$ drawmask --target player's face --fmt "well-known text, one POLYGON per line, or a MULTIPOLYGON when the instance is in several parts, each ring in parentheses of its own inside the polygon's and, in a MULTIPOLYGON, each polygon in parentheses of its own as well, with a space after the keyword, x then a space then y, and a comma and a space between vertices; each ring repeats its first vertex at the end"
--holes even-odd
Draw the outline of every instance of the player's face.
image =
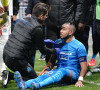
POLYGON ((66 36, 71 35, 71 30, 68 28, 71 27, 67 24, 64 24, 63 23, 62 28, 60 32, 60 36, 61 38, 65 38, 66 36))

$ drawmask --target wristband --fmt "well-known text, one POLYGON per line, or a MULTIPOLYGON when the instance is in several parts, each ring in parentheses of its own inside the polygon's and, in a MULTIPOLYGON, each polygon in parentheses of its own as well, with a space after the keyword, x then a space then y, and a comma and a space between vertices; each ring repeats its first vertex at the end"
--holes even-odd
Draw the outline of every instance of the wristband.
POLYGON ((83 77, 81 76, 79 76, 78 80, 79 80, 83 81, 83 77))

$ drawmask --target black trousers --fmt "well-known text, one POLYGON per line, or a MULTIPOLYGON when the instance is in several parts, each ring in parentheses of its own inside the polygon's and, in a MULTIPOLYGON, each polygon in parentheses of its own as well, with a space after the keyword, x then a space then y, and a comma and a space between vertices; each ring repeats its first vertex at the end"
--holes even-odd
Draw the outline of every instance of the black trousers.
POLYGON ((100 38, 100 20, 96 20, 96 28, 99 35, 100 38))
POLYGON ((99 51, 99 55, 100 53, 100 20, 96 20, 96 28, 99 38, 99 43, 98 41, 99 45, 98 44, 99 51))
POLYGON ((8 55, 4 53, 3 56, 4 61, 8 68, 15 72, 15 71, 19 71, 21 74, 23 79, 26 80, 33 79, 37 77, 37 75, 34 69, 34 63, 32 62, 33 60, 32 59, 24 60, 13 58, 9 57, 8 55))

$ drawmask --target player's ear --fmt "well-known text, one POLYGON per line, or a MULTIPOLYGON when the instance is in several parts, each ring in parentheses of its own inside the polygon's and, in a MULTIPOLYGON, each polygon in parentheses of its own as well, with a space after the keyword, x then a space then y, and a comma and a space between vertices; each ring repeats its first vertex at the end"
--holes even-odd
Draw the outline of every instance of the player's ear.
POLYGON ((73 30, 70 30, 70 33, 68 34, 73 35, 73 30))

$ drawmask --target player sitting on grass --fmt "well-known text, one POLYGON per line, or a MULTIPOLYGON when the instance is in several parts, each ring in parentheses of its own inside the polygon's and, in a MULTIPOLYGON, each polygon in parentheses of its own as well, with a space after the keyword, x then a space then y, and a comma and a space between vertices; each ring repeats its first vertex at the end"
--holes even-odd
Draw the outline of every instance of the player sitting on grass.
POLYGON ((34 79, 29 80, 24 82, 22 79, 22 78, 19 72, 17 70, 14 74, 14 77, 18 88, 21 88, 23 90, 27 88, 32 88, 34 90, 35 88, 35 90, 51 84, 56 83, 73 84, 74 82, 76 87, 80 87, 84 86, 82 82, 83 81, 83 77, 84 77, 87 71, 87 63, 86 54, 86 50, 83 44, 74 38, 73 35, 75 31, 75 26, 73 24, 69 23, 66 23, 62 25, 62 30, 61 28, 60 35, 61 39, 56 40, 54 44, 54 48, 57 47, 55 48, 60 48, 60 52, 56 57, 56 55, 52 55, 47 65, 46 64, 46 69, 41 73, 44 75, 41 75, 38 77, 34 79), (52 70, 55 60, 56 62, 56 58, 57 56, 57 68, 53 70, 52 70))

